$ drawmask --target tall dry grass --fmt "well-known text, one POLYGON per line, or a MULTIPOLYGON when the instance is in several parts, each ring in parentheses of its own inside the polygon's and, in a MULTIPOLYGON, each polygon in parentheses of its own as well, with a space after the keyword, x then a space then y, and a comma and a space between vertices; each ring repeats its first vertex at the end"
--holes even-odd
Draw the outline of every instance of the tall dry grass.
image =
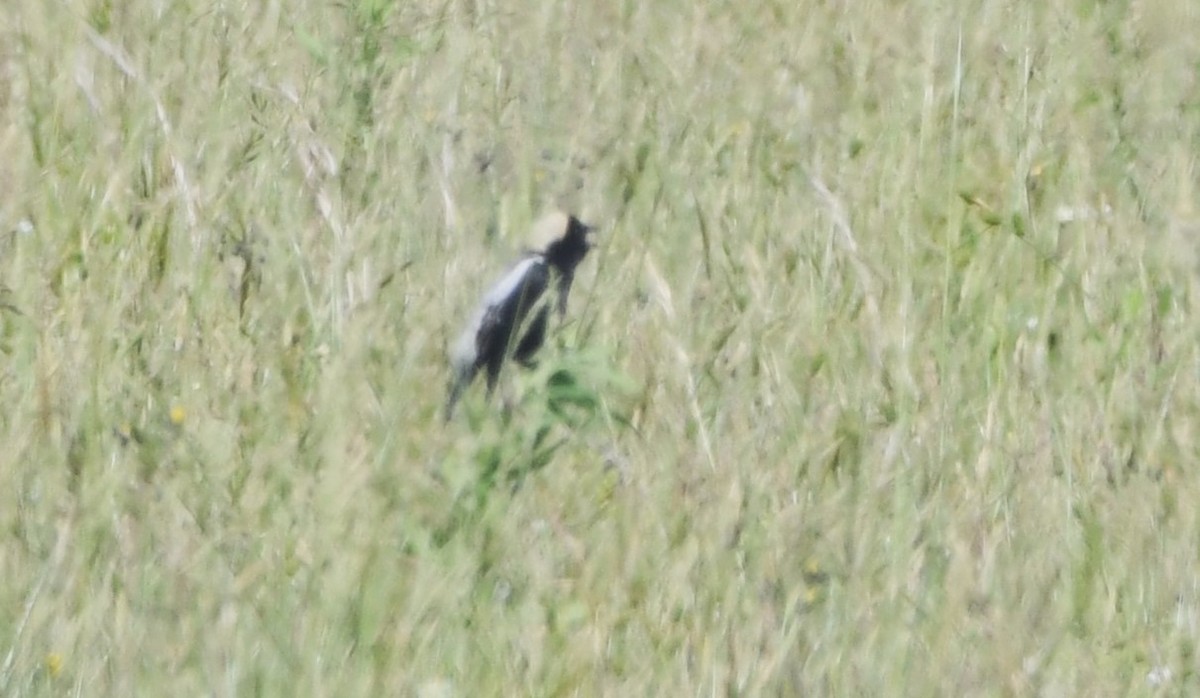
POLYGON ((19 0, 0 17, 0 634, 0 695, 1075 695, 1184 694, 1197 690, 1198 557, 1196 245, 1200 100, 1200 12, 1190 2, 904 3, 281 3, 19 0), (602 228, 603 244, 585 266, 565 325, 535 372, 507 372, 499 400, 471 393, 457 422, 440 426, 445 350, 486 282, 514 257, 530 219, 549 207, 569 208, 602 228))

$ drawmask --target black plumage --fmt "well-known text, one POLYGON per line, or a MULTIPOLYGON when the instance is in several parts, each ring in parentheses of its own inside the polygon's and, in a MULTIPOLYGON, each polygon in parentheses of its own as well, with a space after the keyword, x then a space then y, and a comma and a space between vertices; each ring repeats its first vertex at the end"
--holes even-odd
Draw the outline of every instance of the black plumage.
POLYGON ((535 228, 546 243, 531 251, 485 294, 483 302, 451 352, 452 376, 445 416, 448 420, 461 394, 481 369, 485 370, 488 394, 494 390, 504 363, 509 357, 526 366, 532 365, 535 354, 545 342, 551 315, 551 300, 545 292, 553 286, 557 296, 554 305, 560 317, 565 315, 570 290, 576 269, 591 247, 590 235, 592 228, 580 222, 576 217, 556 213, 543 218, 535 228))

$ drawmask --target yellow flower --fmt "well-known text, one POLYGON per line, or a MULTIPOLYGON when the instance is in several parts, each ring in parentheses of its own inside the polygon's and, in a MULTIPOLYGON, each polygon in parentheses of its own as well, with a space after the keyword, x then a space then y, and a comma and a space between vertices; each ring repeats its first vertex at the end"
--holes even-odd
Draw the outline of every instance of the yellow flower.
POLYGON ((186 418, 186 410, 181 406, 176 404, 171 407, 169 415, 170 420, 173 425, 178 426, 182 425, 186 418))
POLYGON ((58 652, 51 652, 46 655, 44 661, 45 669, 51 678, 56 678, 61 674, 63 666, 63 658, 58 652))

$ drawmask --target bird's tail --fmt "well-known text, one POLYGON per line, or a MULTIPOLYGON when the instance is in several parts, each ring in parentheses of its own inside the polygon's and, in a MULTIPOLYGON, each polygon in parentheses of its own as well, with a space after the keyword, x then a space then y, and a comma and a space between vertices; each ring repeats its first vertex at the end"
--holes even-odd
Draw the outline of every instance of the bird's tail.
POLYGON ((444 412, 444 421, 449 422, 453 415, 454 410, 463 393, 472 381, 476 373, 474 364, 456 360, 452 362, 450 379, 447 391, 448 396, 444 412))
POLYGON ((449 422, 453 416, 454 409, 465 387, 465 383, 457 373, 451 379, 448 391, 448 396, 443 415, 444 422, 449 422))

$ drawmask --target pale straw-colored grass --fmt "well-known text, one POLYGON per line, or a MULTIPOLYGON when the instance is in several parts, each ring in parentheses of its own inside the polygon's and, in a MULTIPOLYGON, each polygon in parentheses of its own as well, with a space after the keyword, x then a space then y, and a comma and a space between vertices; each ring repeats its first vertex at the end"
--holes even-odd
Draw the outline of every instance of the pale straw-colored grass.
POLYGON ((0 20, 0 624, 0 695, 1107 695, 1196 693, 1198 576, 1196 237, 1200 119, 1200 11, 1191 2, 903 3, 284 3, 16 0, 0 20), (518 253, 530 220, 558 206, 600 227, 603 242, 582 268, 565 325, 534 372, 508 371, 492 404, 476 385, 453 424, 441 425, 446 349, 483 289, 518 253))

